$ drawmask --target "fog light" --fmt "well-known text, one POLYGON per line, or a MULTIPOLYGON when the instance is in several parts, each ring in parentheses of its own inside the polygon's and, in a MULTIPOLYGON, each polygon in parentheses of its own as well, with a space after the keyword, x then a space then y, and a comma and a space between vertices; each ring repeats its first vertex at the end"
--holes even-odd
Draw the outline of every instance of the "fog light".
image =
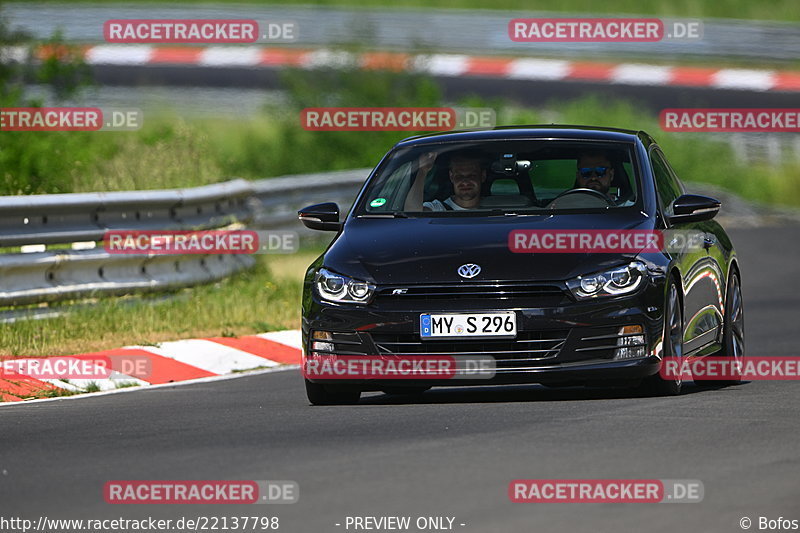
POLYGON ((330 352, 334 352, 334 344, 329 342, 325 342, 314 341, 312 344, 312 350, 317 350, 330 352))
POLYGON ((626 335, 617 339, 617 346, 620 346, 615 351, 615 359, 628 359, 641 357, 645 356, 645 340, 643 327, 639 325, 631 325, 619 328, 618 335, 626 335))

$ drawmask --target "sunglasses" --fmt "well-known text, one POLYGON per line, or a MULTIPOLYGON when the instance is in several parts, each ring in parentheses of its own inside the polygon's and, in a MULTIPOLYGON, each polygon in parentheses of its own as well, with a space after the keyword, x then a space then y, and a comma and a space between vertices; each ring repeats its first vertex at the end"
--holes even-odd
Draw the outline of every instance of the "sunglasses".
POLYGON ((605 176, 606 172, 610 169, 610 167, 600 166, 595 167, 584 167, 578 169, 582 177, 586 179, 590 178, 594 174, 601 178, 605 176))

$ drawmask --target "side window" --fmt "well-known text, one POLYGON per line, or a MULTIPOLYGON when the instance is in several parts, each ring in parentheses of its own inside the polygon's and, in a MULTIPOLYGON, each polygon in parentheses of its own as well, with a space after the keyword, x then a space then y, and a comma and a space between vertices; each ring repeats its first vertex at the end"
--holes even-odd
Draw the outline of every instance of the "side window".
POLYGON ((654 175, 659 202, 663 212, 667 215, 672 215, 672 202, 683 194, 683 188, 661 152, 658 148, 653 148, 650 153, 650 158, 654 175))
POLYGON ((671 175, 679 190, 679 196, 685 194, 686 192, 685 188, 683 184, 674 170, 669 163, 669 162, 664 154, 660 152, 662 158, 667 167, 667 168, 671 175))
POLYGON ((382 184, 378 193, 375 197, 369 198, 368 211, 391 211, 403 209, 403 204, 407 191, 410 186, 410 172, 416 166, 410 161, 398 167, 382 184))

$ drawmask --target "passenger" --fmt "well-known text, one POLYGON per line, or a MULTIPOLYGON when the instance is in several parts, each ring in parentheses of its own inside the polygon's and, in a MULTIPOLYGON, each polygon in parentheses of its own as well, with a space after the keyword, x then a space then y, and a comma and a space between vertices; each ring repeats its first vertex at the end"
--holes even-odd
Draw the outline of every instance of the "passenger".
MULTIPOLYGON (((454 194, 443 201, 436 199, 430 202, 423 202, 423 210, 430 211, 462 210, 478 208, 480 203, 482 185, 486 178, 486 171, 483 167, 481 158, 467 154, 455 154, 450 158, 449 169, 449 178, 453 186, 454 194)), ((434 162, 424 154, 420 159, 420 172, 424 171, 426 175, 434 162), (426 170, 423 164, 429 165, 426 170)))

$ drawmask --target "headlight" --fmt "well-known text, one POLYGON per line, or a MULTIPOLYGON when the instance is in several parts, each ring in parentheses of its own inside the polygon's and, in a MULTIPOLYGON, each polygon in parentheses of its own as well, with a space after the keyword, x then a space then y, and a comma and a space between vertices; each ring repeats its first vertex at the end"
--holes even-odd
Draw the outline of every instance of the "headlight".
POLYGON ((316 275, 314 285, 319 296, 326 300, 338 302, 365 303, 369 301, 374 291, 375 286, 366 282, 355 280, 346 276, 334 273, 324 268, 318 271, 316 275))
POLYGON ((586 276, 580 276, 567 282, 567 286, 575 297, 580 300, 602 297, 616 296, 630 293, 636 290, 641 284, 646 276, 647 268, 643 263, 636 261, 627 265, 610 270, 586 276))

